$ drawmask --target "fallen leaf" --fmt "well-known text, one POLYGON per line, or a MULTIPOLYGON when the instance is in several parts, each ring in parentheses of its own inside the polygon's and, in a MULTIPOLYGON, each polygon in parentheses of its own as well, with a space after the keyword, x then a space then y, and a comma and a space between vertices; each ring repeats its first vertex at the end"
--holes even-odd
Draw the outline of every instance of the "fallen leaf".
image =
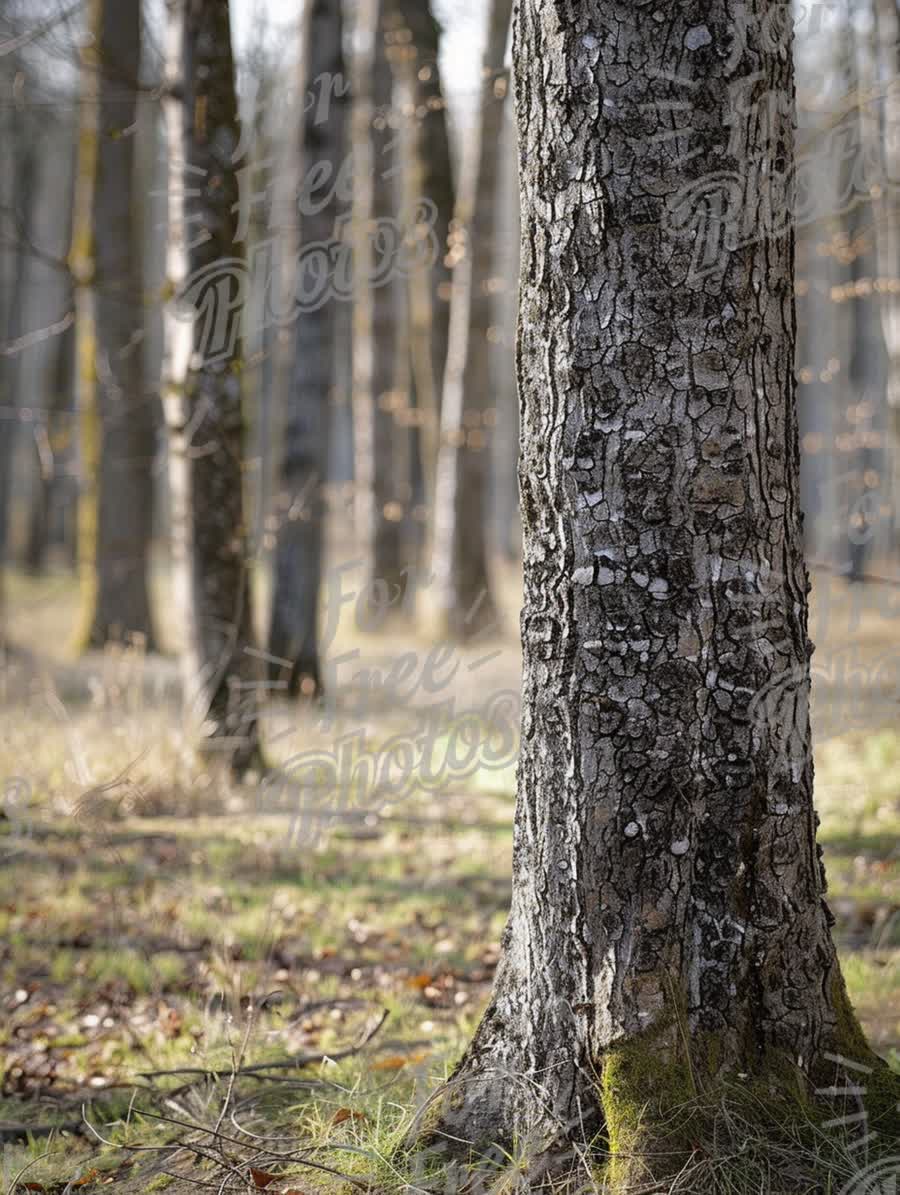
POLYGON ((332 1124, 336 1125, 351 1119, 366 1120, 367 1118, 364 1113, 358 1112, 342 1106, 334 1115, 332 1119, 332 1124))
POLYGON ((424 1051, 408 1055, 391 1055, 375 1061, 372 1064, 372 1069, 379 1070, 397 1070, 409 1064, 415 1064, 424 1060, 428 1057, 428 1052, 424 1051))
POLYGON ((400 1069, 406 1065, 409 1059, 406 1056, 397 1055, 393 1056, 387 1056, 372 1063, 372 1069, 381 1070, 393 1070, 400 1069))
POLYGON ((78 1180, 74 1181, 72 1185, 76 1187, 84 1186, 91 1183, 100 1176, 100 1172, 97 1169, 93 1168, 78 1180))
POLYGON ((426 987, 430 986, 433 978, 430 973, 422 973, 411 977, 407 981, 407 985, 418 990, 422 990, 426 987))
POLYGON ((265 1189, 277 1180, 278 1176, 266 1172, 250 1166, 250 1173, 254 1183, 258 1189, 265 1189))
POLYGON ((30 1191, 45 1192, 46 1190, 43 1184, 36 1182, 27 1182, 23 1184, 25 1189, 30 1191))

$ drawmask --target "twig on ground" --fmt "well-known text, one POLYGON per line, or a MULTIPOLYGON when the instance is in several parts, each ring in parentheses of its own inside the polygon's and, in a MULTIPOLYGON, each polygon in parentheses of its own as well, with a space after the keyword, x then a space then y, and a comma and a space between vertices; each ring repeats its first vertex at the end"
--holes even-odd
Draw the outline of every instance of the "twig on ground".
MULTIPOLYGON (((353 1055, 363 1049, 371 1041, 381 1028, 389 1015, 388 1010, 383 1010, 378 1021, 357 1044, 338 1051, 299 1055, 286 1059, 240 1067, 234 1071, 235 1076, 252 1076, 263 1075, 266 1071, 278 1069, 295 1069, 329 1060, 337 1061, 353 1055)), ((183 1075, 194 1075, 200 1078, 219 1078, 230 1072, 193 1067, 185 1067, 161 1070, 138 1072, 138 1077, 147 1079, 183 1075)))

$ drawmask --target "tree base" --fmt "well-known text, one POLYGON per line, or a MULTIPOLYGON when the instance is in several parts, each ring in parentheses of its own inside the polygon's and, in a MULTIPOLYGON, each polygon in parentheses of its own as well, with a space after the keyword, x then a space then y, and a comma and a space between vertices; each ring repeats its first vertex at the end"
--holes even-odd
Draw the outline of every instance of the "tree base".
MULTIPOLYGON (((598 1106, 609 1127, 593 1136, 588 1132, 571 1131, 568 1143, 558 1140, 542 1145, 522 1138, 473 1149, 448 1129, 448 1120, 458 1129, 457 1119, 437 1104, 421 1126, 414 1157, 416 1184, 432 1190, 426 1174, 441 1175, 433 1189, 443 1189, 451 1176, 465 1175, 466 1191, 515 1191, 596 1192, 600 1195, 716 1195, 720 1192, 775 1195, 860 1195, 889 1188, 869 1183, 900 1179, 897 1106, 900 1099, 900 1076, 882 1063, 868 1075, 870 1089, 864 1097, 803 1093, 797 1077, 786 1068, 781 1077, 740 1079, 735 1076, 680 1102, 670 1103, 674 1090, 641 1105, 636 1103, 621 1074, 604 1082, 598 1106)), ((860 1075, 855 1072, 840 1073, 840 1063, 827 1090, 850 1091, 860 1075)), ((673 1077, 661 1076, 663 1090, 673 1077)))
POLYGON ((860 1194, 878 1189, 867 1185, 867 1172, 894 1165, 893 1177, 900 1180, 900 1076, 869 1049, 841 984, 835 1002, 840 1019, 832 1042, 810 1074, 773 1049, 747 1074, 722 1063, 725 1043, 713 1034, 691 1034, 689 1057, 677 1025, 616 1044, 597 1059, 589 1076, 585 1066, 547 1069, 540 1080, 491 1063, 500 1053, 488 1020, 453 1076, 423 1111, 407 1143, 423 1157, 489 1179, 491 1190, 502 1176, 504 1190, 589 1189, 613 1195, 720 1192, 777 1195, 860 1194))

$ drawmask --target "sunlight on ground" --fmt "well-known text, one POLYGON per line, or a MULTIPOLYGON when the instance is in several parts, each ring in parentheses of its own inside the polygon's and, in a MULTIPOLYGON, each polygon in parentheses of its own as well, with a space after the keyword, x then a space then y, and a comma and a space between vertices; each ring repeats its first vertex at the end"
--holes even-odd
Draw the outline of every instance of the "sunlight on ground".
MULTIPOLYGON (((80 1125, 82 1104, 114 1140, 171 1140, 178 1126, 136 1115, 135 1108, 205 1124, 212 1096, 204 1074, 308 1055, 308 1066, 241 1080, 235 1116, 244 1127, 274 1124, 321 1145, 339 1139, 349 1150, 340 1164, 352 1170, 354 1142, 380 1150, 462 1048, 488 995, 507 909, 514 796, 514 751, 499 738, 489 761, 463 750, 491 694, 518 692, 516 577, 503 573, 503 632, 441 658, 450 719, 432 741, 445 772, 379 797, 359 761, 420 730, 428 695, 411 683, 399 703, 379 685, 400 653, 415 651, 419 677, 431 646, 425 637, 393 627, 387 636, 362 636, 345 619, 332 650, 359 651, 331 705, 305 713, 274 702, 265 717, 271 755, 294 769, 317 750, 324 788, 305 772, 303 814, 292 785, 234 788, 194 762, 179 711, 177 674, 171 661, 115 650, 77 662, 67 656, 65 615, 73 593, 71 579, 13 580, 10 590, 12 637, 20 647, 3 675, 0 774, 5 779, 0 916, 4 1055, 0 1125, 80 1125), (354 800, 337 809, 327 795, 328 750, 354 735, 361 781, 354 800), (363 1051, 343 1061, 321 1062, 370 1036, 363 1051)), ((896 625, 888 608, 833 581, 818 593, 812 624, 821 623, 814 702, 829 720, 817 740, 817 792, 837 936, 851 993, 875 1046, 897 1060, 900 1042, 900 725, 884 659, 893 656, 896 625)), ((112 1171, 123 1179, 123 1153, 100 1152, 96 1139, 58 1139, 25 1178, 45 1184, 112 1171)), ((6 1149, 4 1181, 49 1147, 41 1137, 6 1149)), ((185 1174, 201 1163, 180 1157, 170 1169, 185 1174)), ((153 1190, 142 1177, 133 1190, 153 1190)))

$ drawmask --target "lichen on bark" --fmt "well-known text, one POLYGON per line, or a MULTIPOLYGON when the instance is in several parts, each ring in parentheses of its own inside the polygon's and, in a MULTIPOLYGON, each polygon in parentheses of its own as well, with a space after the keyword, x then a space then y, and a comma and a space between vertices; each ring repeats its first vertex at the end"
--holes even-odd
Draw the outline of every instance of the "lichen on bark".
POLYGON ((724 1095, 738 1079, 788 1097, 824 1083, 836 1057, 864 1058, 876 1085, 894 1083, 866 1045, 842 989, 816 836, 809 713, 808 579, 803 559, 794 378, 793 240, 787 206, 793 149, 793 72, 787 23, 773 23, 765 0, 690 0, 677 6, 593 0, 520 0, 514 42, 523 226, 517 370, 522 418, 520 479, 524 529, 523 716, 514 845, 512 906, 491 1003, 437 1107, 428 1137, 474 1151, 524 1141, 545 1155, 577 1139, 604 1143, 616 1183, 616 1160, 652 1173, 681 1164, 689 1142, 655 1156, 686 1093, 724 1095))

